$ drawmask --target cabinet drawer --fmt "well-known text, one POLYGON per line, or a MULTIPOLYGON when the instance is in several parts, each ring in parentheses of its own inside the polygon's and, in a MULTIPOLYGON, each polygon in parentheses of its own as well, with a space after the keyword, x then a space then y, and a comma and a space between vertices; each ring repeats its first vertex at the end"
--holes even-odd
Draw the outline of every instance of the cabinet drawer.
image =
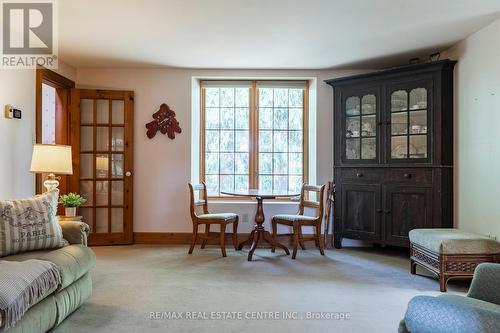
POLYGON ((343 168, 340 172, 341 177, 342 181, 360 181, 364 182, 369 181, 376 182, 380 182, 383 180, 384 170, 380 169, 366 168, 343 168))
POLYGON ((432 170, 412 169, 386 169, 385 181, 389 182, 406 183, 428 184, 432 183, 432 170))

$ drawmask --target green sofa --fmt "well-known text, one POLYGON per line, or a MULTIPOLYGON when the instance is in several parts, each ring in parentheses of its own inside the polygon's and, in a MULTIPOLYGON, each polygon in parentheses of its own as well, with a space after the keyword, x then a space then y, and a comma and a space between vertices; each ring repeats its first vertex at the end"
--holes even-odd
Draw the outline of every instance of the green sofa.
MULTIPOLYGON (((93 251, 87 247, 87 237, 90 229, 87 224, 79 222, 63 222, 61 225, 64 239, 68 241, 69 245, 56 249, 28 252, 0 258, 0 260, 23 261, 30 259, 37 259, 50 261, 57 265, 61 271, 62 282, 60 286, 54 289, 50 295, 29 309, 15 326, 1 332, 14 333, 25 333, 46 332, 57 326, 74 311, 82 305, 84 301, 90 297, 92 290, 92 283, 90 272, 96 261, 93 251)), ((0 327, 2 327, 2 320, 0 316, 0 327)))

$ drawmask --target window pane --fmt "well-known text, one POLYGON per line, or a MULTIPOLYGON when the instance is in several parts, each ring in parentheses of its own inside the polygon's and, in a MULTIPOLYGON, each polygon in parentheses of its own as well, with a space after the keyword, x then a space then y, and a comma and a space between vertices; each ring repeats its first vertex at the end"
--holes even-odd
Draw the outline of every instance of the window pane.
POLYGON ((249 189, 249 185, 248 176, 244 176, 238 175, 236 176, 235 177, 235 190, 238 191, 245 191, 249 189))
POLYGON ((221 190, 233 191, 237 180, 239 187, 248 186, 249 162, 249 146, 250 140, 249 136, 250 118, 249 108, 250 94, 250 88, 238 87, 211 87, 205 89, 205 99, 204 103, 205 109, 205 159, 204 163, 205 171, 205 183, 206 181, 209 196, 219 196, 221 190), (236 173, 244 178, 236 179, 236 173), (246 181, 242 180, 246 177, 246 181))
POLYGON ((221 153, 220 156, 220 174, 233 174, 234 172, 234 154, 232 153, 221 153))
POLYGON ((286 176, 274 176, 274 181, 273 183, 274 191, 279 192, 283 192, 287 191, 288 185, 288 177, 286 176))
POLYGON ((303 109, 295 108, 291 108, 289 112, 289 129, 294 130, 302 130, 302 119, 303 109))
POLYGON ((273 157, 273 170, 274 174, 287 174, 288 168, 287 154, 285 153, 275 153, 273 157))
POLYGON ((273 177, 271 176, 259 176, 259 189, 261 189, 265 191, 272 191, 273 185, 273 177))
POLYGON ((247 131, 236 131, 235 136, 235 151, 238 152, 248 152, 249 150, 249 132, 247 131))
POLYGON ((205 91, 205 105, 208 109, 209 106, 210 108, 219 106, 219 88, 206 88, 205 91))
POLYGON ((292 152, 302 152, 303 144, 302 135, 302 131, 290 131, 289 134, 289 151, 292 152))
POLYGON ((290 153, 289 156, 289 173, 292 174, 298 175, 302 175, 303 164, 302 159, 302 154, 300 153, 290 153))
POLYGON ((278 88, 274 89, 274 107, 288 107, 288 89, 281 88, 278 88))
POLYGON ((273 107, 273 89, 271 88, 263 88, 259 89, 259 107, 273 107))
POLYGON ((259 128, 262 129, 272 129, 273 127, 273 109, 271 108, 259 108, 259 128))
POLYGON ((248 107, 249 105, 249 89, 247 88, 236 88, 235 91, 235 106, 238 107, 248 107))
POLYGON ((234 107, 235 101, 235 89, 233 88, 221 88, 220 91, 220 106, 223 107, 234 107))
POLYGON ((218 174, 219 172, 219 153, 207 153, 206 155, 205 166, 205 170, 206 174, 218 174))
POLYGON ((302 182, 302 176, 289 176, 289 191, 295 192, 299 192, 301 188, 302 182))
POLYGON ((206 152, 215 152, 219 151, 219 131, 215 130, 206 130, 205 135, 205 146, 206 152))
POLYGON ((272 136, 273 132, 271 131, 259 131, 259 151, 262 152, 272 152, 273 150, 273 140, 272 136))
POLYGON ((274 129, 287 129, 288 127, 288 109, 284 108, 275 108, 274 111, 274 129))
POLYGON ((248 108, 236 108, 235 111, 235 129, 248 129, 249 127, 249 113, 248 108))
POLYGON ((272 153, 260 153, 259 156, 259 170, 260 174, 272 174, 272 165, 273 167, 272 153))
POLYGON ((247 153, 236 153, 235 156, 235 174, 248 174, 249 166, 249 158, 248 160, 249 154, 247 153))
POLYGON ((287 152, 288 144, 287 140, 288 132, 286 131, 275 131, 274 134, 274 151, 277 152, 287 152))
POLYGON ((302 107, 303 105, 303 89, 289 89, 289 106, 292 107, 302 107))
POLYGON ((221 108, 220 121, 220 125, 221 129, 233 129, 234 127, 234 108, 221 108))

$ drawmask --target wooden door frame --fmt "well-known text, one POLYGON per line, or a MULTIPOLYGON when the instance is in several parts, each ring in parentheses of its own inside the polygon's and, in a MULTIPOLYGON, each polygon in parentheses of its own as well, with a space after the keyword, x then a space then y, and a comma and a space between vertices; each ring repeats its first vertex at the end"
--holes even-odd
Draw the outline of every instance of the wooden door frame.
MULTIPOLYGON (((126 195, 124 202, 124 228, 122 233, 114 233, 110 232, 101 234, 93 232, 89 235, 89 245, 121 245, 133 243, 133 180, 134 170, 133 166, 134 154, 133 148, 134 136, 134 92, 126 90, 73 89, 71 90, 71 99, 70 112, 71 118, 69 142, 72 145, 73 165, 77 167, 71 180, 70 187, 78 191, 80 186, 80 128, 81 124, 80 117, 80 98, 97 99, 101 98, 106 99, 123 99, 125 104, 124 107, 124 135, 125 141, 123 154, 128 157, 124 162, 123 168, 124 174, 123 180, 124 184, 124 196, 126 195), (131 177, 126 176, 127 171, 131 172, 131 177), (127 109, 132 111, 127 113, 127 109)), ((95 210, 92 225, 92 230, 96 229, 95 210)), ((97 126, 96 119, 95 109, 94 112, 93 126, 97 126)), ((108 215, 108 223, 111 224, 111 216, 108 215)), ((95 147, 96 141, 95 133, 93 141, 95 147)), ((94 196, 93 205, 95 205, 96 201, 94 196)), ((110 210, 107 214, 111 214, 110 210)), ((110 107, 109 112, 112 112, 110 107)), ((95 162, 93 168, 95 169, 95 162)))
MULTIPOLYGON (((35 108, 35 137, 36 143, 42 143, 42 120, 43 116, 42 103, 43 99, 42 92, 42 85, 46 84, 56 88, 56 111, 55 115, 56 119, 56 143, 61 144, 69 144, 70 112, 70 101, 71 89, 75 87, 75 82, 57 73, 42 67, 37 67, 36 72, 35 89, 36 93, 35 108)), ((61 176, 60 188, 61 193, 69 192, 70 176, 61 176)), ((43 188, 42 175, 38 174, 35 177, 35 190, 37 194, 43 192, 43 188)), ((59 213, 62 214, 62 207, 60 207, 59 213)))

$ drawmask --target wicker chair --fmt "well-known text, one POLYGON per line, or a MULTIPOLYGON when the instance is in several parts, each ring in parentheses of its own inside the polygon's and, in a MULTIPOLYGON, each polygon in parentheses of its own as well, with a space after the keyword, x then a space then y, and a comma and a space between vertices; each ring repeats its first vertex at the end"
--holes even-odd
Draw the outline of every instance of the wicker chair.
POLYGON ((223 257, 226 257, 225 242, 225 232, 227 224, 233 223, 233 230, 232 239, 235 250, 238 250, 237 237, 238 215, 231 213, 217 213, 211 214, 208 210, 206 183, 195 185, 189 183, 190 197, 190 211, 193 224, 193 232, 192 241, 188 253, 192 254, 194 248, 198 237, 198 229, 199 225, 205 225, 205 232, 202 239, 201 249, 204 249, 208 241, 210 234, 210 229, 211 225, 216 224, 220 225, 220 244, 223 257), (196 214, 196 208, 202 206, 202 214, 196 214), (195 200, 194 191, 199 191, 199 199, 195 200))
MULTIPOLYGON (((305 249, 304 241, 309 240, 314 240, 319 250, 321 255, 324 255, 324 245, 321 236, 322 233, 321 228, 324 206, 324 199, 325 185, 319 186, 303 184, 301 191, 299 209, 298 213, 295 215, 290 215, 282 214, 273 216, 272 220, 273 238, 272 252, 275 252, 275 244, 278 236, 277 229, 278 224, 290 226, 293 228, 293 245, 292 259, 296 259, 297 249, 299 244, 304 251, 305 249), (315 235, 305 239, 302 234, 302 226, 311 226, 315 227, 315 235), (317 209, 317 216, 307 216, 303 214, 306 207, 317 209), (306 192, 315 192, 317 193, 316 197, 317 201, 313 201, 307 200, 306 192)), ((287 250, 286 254, 290 254, 287 250)))

